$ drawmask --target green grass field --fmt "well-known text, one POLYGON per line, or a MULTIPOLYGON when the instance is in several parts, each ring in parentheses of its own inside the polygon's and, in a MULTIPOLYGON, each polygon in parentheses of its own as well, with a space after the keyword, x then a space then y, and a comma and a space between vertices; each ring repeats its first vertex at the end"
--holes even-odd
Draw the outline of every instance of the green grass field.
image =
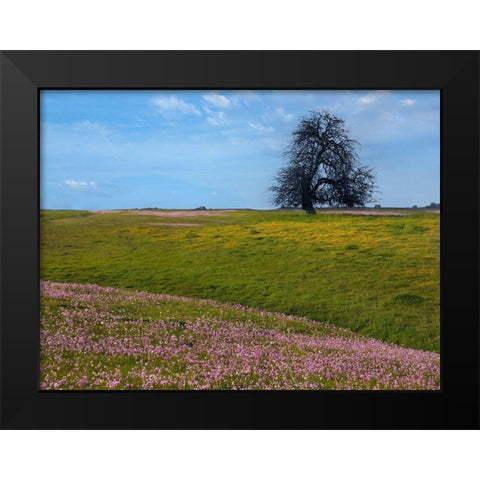
POLYGON ((259 211, 240 210, 214 216, 163 217, 137 214, 127 211, 100 214, 83 211, 41 211, 41 242, 40 270, 42 280, 73 283, 88 283, 134 290, 224 301, 274 312, 297 315, 350 329, 362 335, 408 347, 436 352, 440 349, 439 281, 440 277, 440 215, 423 211, 408 211, 409 216, 360 216, 327 214, 307 215, 298 211, 259 211), (198 225, 187 226, 178 223, 198 225))

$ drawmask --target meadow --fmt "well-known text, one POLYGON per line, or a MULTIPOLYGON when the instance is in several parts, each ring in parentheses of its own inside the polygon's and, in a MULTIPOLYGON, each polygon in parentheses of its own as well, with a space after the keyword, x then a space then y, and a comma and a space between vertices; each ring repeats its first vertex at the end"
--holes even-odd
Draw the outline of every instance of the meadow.
POLYGON ((403 216, 367 216, 324 213, 309 215, 293 210, 259 211, 253 210, 189 212, 187 216, 159 210, 136 210, 102 213, 83 211, 42 211, 40 234, 40 272, 43 281, 115 287, 124 290, 211 300, 309 319, 317 324, 326 324, 347 329, 359 335, 402 347, 440 353, 439 285, 440 281, 440 215, 422 210, 405 210, 403 216))
POLYGON ((161 389, 187 390, 192 389, 241 390, 245 389, 274 390, 300 389, 315 390, 408 390, 434 390, 439 388, 440 359, 438 354, 400 347, 357 335, 347 330, 299 317, 218 302, 89 285, 42 282, 41 349, 41 390, 100 389, 142 390, 161 389))

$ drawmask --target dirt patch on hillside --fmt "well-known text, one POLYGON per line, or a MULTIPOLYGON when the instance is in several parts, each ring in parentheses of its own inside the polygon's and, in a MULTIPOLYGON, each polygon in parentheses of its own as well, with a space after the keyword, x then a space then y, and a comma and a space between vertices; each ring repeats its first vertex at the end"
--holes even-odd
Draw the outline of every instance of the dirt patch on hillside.
POLYGON ((359 210, 358 211, 354 210, 348 211, 343 210, 341 211, 321 211, 318 213, 333 214, 348 214, 353 215, 376 216, 407 216, 408 214, 403 213, 386 211, 386 212, 373 211, 359 210))
POLYGON ((127 212, 128 214, 145 215, 150 215, 164 217, 179 217, 202 216, 217 216, 226 214, 232 212, 237 211, 233 209, 231 210, 224 209, 222 210, 193 210, 164 212, 160 211, 152 210, 121 210, 117 209, 115 210, 92 210, 91 213, 105 214, 112 213, 127 212))
POLYGON ((185 211, 178 211, 166 212, 151 210, 135 210, 133 211, 128 211, 129 214, 146 215, 150 215, 164 217, 180 217, 203 216, 214 216, 223 215, 234 211, 236 210, 212 210, 206 211, 202 210, 196 211, 189 210, 185 211))
POLYGON ((91 210, 92 213, 104 214, 111 213, 117 213, 122 211, 120 210, 91 210))
POLYGON ((201 224, 195 223, 148 223, 145 225, 164 226, 174 226, 187 227, 194 226, 192 227, 201 226, 201 224))

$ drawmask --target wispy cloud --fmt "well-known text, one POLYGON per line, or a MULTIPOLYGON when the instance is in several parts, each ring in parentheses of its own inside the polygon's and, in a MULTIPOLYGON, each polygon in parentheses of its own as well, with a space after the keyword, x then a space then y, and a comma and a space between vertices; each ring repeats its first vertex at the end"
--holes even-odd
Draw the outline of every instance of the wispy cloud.
POLYGON ((261 101, 261 95, 254 91, 248 90, 242 90, 232 94, 231 93, 230 98, 232 102, 235 106, 244 105, 256 104, 261 101))
POLYGON ((73 130, 79 132, 83 134, 88 134, 99 135, 107 144, 108 148, 112 155, 117 161, 121 161, 121 160, 117 152, 117 149, 110 139, 113 134, 113 132, 106 127, 107 126, 96 121, 83 120, 73 125, 73 130))
POLYGON ((215 92, 212 92, 207 94, 202 97, 204 101, 205 101, 211 105, 219 109, 223 109, 228 108, 230 107, 232 103, 226 96, 219 94, 215 92))
POLYGON ((289 121, 293 119, 294 118, 293 114, 288 113, 282 108, 276 108, 275 111, 278 117, 285 121, 289 121))
POLYGON ((205 108, 205 110, 207 114, 207 120, 210 125, 216 126, 223 125, 227 123, 227 119, 225 114, 221 111, 215 112, 207 108, 205 108))
POLYGON ((361 105, 366 105, 375 102, 376 98, 376 95, 370 93, 360 97, 357 101, 357 103, 361 105))
POLYGON ((87 181, 64 180, 62 184, 77 192, 93 194, 97 194, 98 195, 103 193, 97 182, 93 181, 85 182, 87 181))
POLYGON ((276 130, 272 127, 268 127, 258 123, 250 122, 247 124, 252 128, 263 133, 271 133, 275 131, 276 130))
POLYGON ((183 100, 178 98, 174 95, 170 95, 169 97, 163 96, 159 96, 154 98, 152 102, 157 108, 160 113, 167 116, 180 114, 183 115, 191 115, 200 116, 201 112, 192 104, 188 103, 183 100))
POLYGON ((401 105, 409 107, 415 105, 415 100, 410 98, 408 98, 400 100, 401 105))
POLYGON ((98 133, 103 136, 107 134, 107 127, 99 122, 93 122, 89 120, 83 120, 73 125, 74 130, 81 132, 88 133, 98 133))
POLYGON ((386 121, 391 122, 393 122, 401 119, 400 115, 390 112, 385 112, 383 115, 383 117, 386 121))

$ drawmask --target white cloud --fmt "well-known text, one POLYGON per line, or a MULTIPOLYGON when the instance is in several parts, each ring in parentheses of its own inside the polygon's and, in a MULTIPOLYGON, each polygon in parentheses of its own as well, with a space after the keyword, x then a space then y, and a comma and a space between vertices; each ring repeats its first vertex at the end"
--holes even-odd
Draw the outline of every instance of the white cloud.
POLYGON ((230 99, 235 106, 244 105, 248 105, 257 102, 261 100, 261 96, 254 91, 246 90, 242 90, 237 93, 230 95, 230 99))
POLYGON ((398 114, 390 112, 386 112, 383 114, 383 118, 387 121, 389 122, 393 122, 399 120, 400 120, 401 117, 398 114))
POLYGON ((107 128, 106 126, 98 122, 93 122, 89 120, 84 120, 74 124, 73 129, 78 132, 89 134, 98 135, 106 142, 108 148, 112 155, 117 161, 121 161, 119 156, 117 152, 117 149, 109 138, 115 135, 112 130, 107 128))
POLYGON ((404 106, 410 107, 411 106, 415 105, 415 100, 410 98, 407 98, 400 101, 400 103, 404 106))
POLYGON ((364 105, 372 103, 376 100, 376 96, 373 94, 369 93, 369 94, 363 96, 358 99, 357 102, 358 103, 362 105, 364 105))
POLYGON ((207 117, 207 121, 208 121, 210 125, 216 126, 225 124, 227 121, 226 117, 224 113, 225 112, 214 112, 209 109, 205 109, 208 115, 207 117))
POLYGON ((193 115, 200 116, 201 112, 192 104, 187 103, 183 100, 179 99, 173 95, 168 96, 170 97, 160 96, 153 99, 152 103, 156 106, 161 114, 169 116, 170 115, 182 114, 183 115, 193 115))
POLYGON ((287 114, 283 108, 276 108, 275 111, 278 116, 279 117, 283 120, 288 121, 293 119, 293 114, 287 114))
POLYGON ((267 127, 262 125, 258 123, 249 122, 248 125, 252 128, 261 132, 262 133, 271 133, 275 131, 276 130, 272 127, 267 127))
POLYGON ((228 108, 231 106, 231 102, 226 96, 219 94, 215 92, 210 92, 212 93, 207 94, 202 97, 205 101, 217 108, 221 109, 228 108))
POLYGON ((98 122, 93 122, 89 120, 84 120, 74 125, 74 129, 81 132, 92 133, 98 133, 104 136, 106 133, 106 126, 101 124, 98 122))
POLYGON ((66 186, 78 192, 92 193, 96 194, 100 194, 101 190, 97 182, 93 181, 88 182, 82 181, 66 180, 61 182, 66 186))
POLYGON ((265 122, 277 124, 279 120, 286 122, 291 121, 294 117, 294 115, 286 112, 284 108, 281 107, 273 109, 267 109, 267 111, 260 116, 265 122))

